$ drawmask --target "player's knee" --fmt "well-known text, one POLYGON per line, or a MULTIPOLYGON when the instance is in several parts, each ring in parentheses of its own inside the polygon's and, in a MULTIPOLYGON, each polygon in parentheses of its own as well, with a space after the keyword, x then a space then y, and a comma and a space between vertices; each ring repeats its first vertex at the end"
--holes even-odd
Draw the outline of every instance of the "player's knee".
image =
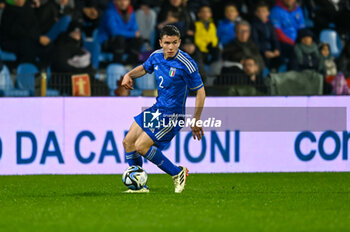
POLYGON ((141 142, 140 141, 136 141, 135 144, 136 151, 140 154, 144 156, 147 152, 147 151, 150 149, 141 142))
POLYGON ((133 143, 129 140, 125 138, 124 137, 123 143, 124 149, 127 151, 131 149, 132 149, 133 145, 133 143))

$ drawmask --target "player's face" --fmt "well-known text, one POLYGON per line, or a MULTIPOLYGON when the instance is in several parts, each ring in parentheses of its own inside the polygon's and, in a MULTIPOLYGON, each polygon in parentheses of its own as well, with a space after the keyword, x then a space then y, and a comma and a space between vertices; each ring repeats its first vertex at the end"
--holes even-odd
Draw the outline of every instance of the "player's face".
POLYGON ((165 58, 170 58, 176 55, 177 52, 181 43, 181 39, 177 36, 171 36, 165 35, 159 40, 160 44, 160 45, 163 49, 163 53, 165 58))

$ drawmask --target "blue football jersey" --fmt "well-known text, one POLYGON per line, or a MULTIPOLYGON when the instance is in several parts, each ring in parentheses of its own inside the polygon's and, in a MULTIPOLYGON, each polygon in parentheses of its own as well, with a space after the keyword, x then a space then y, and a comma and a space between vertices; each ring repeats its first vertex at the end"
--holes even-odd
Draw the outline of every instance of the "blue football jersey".
POLYGON ((195 91, 203 87, 203 83, 196 63, 188 54, 179 49, 176 55, 171 58, 165 59, 163 53, 163 49, 159 49, 152 53, 143 65, 143 66, 147 73, 155 73, 155 75, 158 87, 158 95, 154 107, 161 109, 168 112, 174 113, 185 114, 185 109, 186 99, 190 90, 195 91))

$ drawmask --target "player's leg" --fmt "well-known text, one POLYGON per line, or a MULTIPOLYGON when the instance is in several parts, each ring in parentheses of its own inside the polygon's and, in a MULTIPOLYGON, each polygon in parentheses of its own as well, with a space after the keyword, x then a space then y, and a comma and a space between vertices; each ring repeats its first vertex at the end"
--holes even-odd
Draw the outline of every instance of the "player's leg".
MULTIPOLYGON (((136 150, 135 145, 137 138, 141 135, 143 131, 141 127, 135 122, 134 121, 123 141, 123 145, 125 150, 125 157, 130 167, 131 166, 135 165, 143 167, 142 166, 143 162, 142 157, 136 150)), ((133 190, 130 189, 124 192, 128 193, 146 193, 150 192, 148 186, 144 186, 144 187, 138 190, 133 190)))
POLYGON ((130 166, 135 165, 143 167, 142 166, 143 163, 142 158, 138 152, 137 152, 135 147, 135 143, 137 139, 142 133, 143 131, 141 127, 135 122, 134 121, 123 141, 123 145, 125 150, 125 157, 129 165, 130 166))
POLYGON ((175 165, 162 153, 160 149, 155 146, 153 146, 154 142, 146 132, 143 132, 136 141, 135 144, 136 151, 150 161, 156 165, 162 170, 168 174, 172 176, 174 176, 180 173, 182 169, 175 165))
POLYGON ((145 131, 140 136, 136 141, 135 146, 137 152, 156 165, 162 170, 168 174, 171 175, 174 181, 175 193, 181 193, 184 189, 186 183, 186 179, 188 175, 188 169, 185 167, 179 167, 173 164, 168 158, 164 156, 160 149, 155 146, 153 146, 154 142, 145 131))

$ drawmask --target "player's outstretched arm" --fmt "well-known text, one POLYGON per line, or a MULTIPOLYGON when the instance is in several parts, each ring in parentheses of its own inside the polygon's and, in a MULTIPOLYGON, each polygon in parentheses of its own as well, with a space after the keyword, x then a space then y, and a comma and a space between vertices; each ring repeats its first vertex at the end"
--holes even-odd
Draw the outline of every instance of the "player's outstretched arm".
MULTIPOLYGON (((195 110, 194 115, 195 121, 199 120, 201 116, 204 105, 206 95, 204 87, 203 87, 198 90, 197 91, 196 95, 195 110)), ((197 127, 195 122, 194 128, 193 126, 192 128, 193 138, 196 139, 201 140, 201 139, 204 134, 202 127, 197 127)))
POLYGON ((143 65, 140 65, 130 71, 126 74, 124 75, 123 80, 121 86, 125 87, 127 89, 133 90, 133 79, 140 77, 146 74, 146 70, 144 69, 143 65))

